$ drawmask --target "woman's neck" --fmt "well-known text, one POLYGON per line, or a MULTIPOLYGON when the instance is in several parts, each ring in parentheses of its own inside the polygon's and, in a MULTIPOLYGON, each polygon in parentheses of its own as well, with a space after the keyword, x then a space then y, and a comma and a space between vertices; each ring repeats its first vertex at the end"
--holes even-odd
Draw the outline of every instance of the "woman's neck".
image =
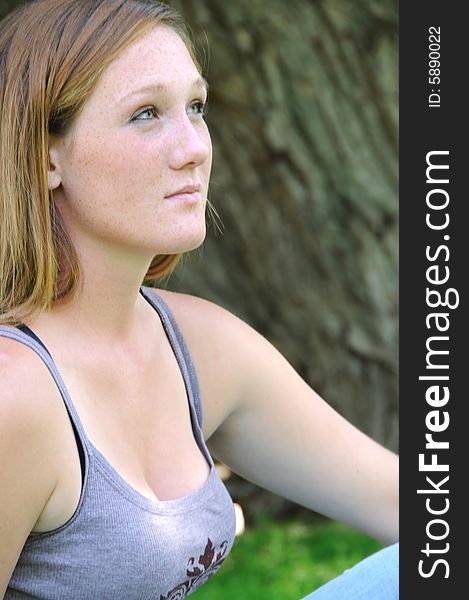
MULTIPOLYGON (((150 257, 131 256, 127 253, 107 252, 84 252, 82 248, 78 253, 81 278, 77 290, 68 298, 53 305, 50 310, 37 317, 37 322, 42 328, 47 321, 48 328, 70 332, 70 336, 76 333, 98 342, 121 345, 134 340, 136 335, 140 333, 142 315, 148 307, 146 302, 139 292, 143 279, 151 261, 150 257)), ((36 318, 31 325, 32 329, 36 318)))

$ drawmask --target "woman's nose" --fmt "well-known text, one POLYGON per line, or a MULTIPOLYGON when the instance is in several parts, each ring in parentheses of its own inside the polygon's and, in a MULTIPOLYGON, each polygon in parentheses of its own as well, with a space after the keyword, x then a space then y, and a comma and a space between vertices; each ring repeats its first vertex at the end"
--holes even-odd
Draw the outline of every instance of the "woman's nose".
POLYGON ((170 166, 175 169, 180 169, 189 165, 198 166, 210 157, 211 151, 211 142, 207 127, 202 121, 194 121, 187 114, 179 119, 170 133, 171 138, 170 166))

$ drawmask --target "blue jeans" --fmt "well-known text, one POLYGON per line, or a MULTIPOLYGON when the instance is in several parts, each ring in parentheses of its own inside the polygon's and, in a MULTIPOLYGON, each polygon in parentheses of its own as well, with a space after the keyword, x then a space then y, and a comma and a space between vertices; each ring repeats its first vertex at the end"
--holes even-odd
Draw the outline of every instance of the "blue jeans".
POLYGON ((363 560, 336 578, 325 584, 307 596, 302 600, 398 600, 399 596, 399 543, 381 549, 381 550, 363 560))

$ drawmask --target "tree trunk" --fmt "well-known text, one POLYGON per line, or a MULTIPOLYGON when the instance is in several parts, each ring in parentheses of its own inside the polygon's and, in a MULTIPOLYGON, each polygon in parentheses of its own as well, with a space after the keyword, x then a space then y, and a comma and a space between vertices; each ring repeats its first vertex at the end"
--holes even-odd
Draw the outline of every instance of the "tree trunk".
MULTIPOLYGON (((396 451, 398 443, 398 148, 397 1, 363 0, 359 3, 345 0, 271 0, 267 1, 175 0, 169 3, 180 11, 190 24, 202 53, 211 88, 208 121, 214 142, 214 163, 210 197, 225 225, 224 235, 209 234, 202 252, 196 252, 170 281, 168 287, 206 297, 226 306, 259 330, 286 356, 303 378, 343 415, 375 439, 396 451)), ((291 507, 234 477, 227 484, 248 510, 248 518, 262 505, 277 513, 291 507)))
POLYGON ((170 281, 169 288, 181 289, 215 300, 240 315, 272 341, 309 383, 347 418, 376 439, 390 447, 397 448, 397 329, 398 273, 397 2, 273 0, 261 2, 242 0, 230 4, 221 0, 173 0, 171 4, 183 13, 206 51, 211 88, 208 120, 214 142, 214 163, 210 196, 226 227, 223 236, 209 235, 202 252, 196 252, 170 281))

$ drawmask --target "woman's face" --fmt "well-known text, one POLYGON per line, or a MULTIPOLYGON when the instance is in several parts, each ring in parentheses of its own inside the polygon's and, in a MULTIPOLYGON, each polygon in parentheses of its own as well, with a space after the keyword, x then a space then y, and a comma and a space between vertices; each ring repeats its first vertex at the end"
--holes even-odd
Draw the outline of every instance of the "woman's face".
POLYGON ((141 39, 129 47, 108 66, 75 122, 64 137, 53 139, 50 149, 49 187, 54 189, 54 200, 78 251, 86 246, 95 250, 101 248, 137 253, 147 258, 157 254, 171 254, 193 249, 203 241, 205 234, 205 210, 212 156, 210 136, 202 115, 207 92, 205 85, 182 39, 169 27, 157 26, 141 39), (173 195, 184 187, 189 194, 173 195))

